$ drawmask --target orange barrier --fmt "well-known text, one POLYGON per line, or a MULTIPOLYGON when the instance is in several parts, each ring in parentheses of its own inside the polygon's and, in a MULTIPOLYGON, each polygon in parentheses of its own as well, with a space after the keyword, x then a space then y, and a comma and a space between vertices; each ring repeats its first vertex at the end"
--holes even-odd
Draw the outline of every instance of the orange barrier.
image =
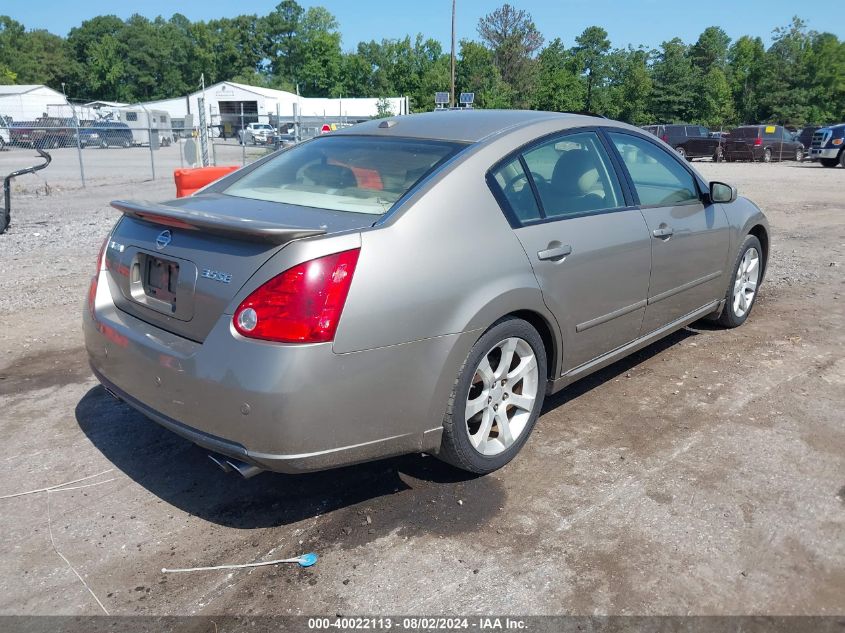
POLYGON ((205 186, 218 179, 240 168, 240 166, 235 165, 231 166, 215 166, 196 168, 183 168, 174 170, 174 179, 176 186, 176 192, 177 198, 188 196, 205 186))

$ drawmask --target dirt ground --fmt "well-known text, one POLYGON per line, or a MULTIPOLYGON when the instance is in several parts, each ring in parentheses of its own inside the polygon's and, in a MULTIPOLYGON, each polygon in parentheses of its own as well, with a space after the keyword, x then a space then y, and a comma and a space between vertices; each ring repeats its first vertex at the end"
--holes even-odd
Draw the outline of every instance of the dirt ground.
POLYGON ((0 421, 4 449, 0 464, 0 497, 103 473, 70 486, 76 489, 0 499, 0 614, 98 614, 102 606, 112 614, 845 614, 845 224, 844 171, 810 164, 701 164, 704 176, 733 182, 767 212, 773 228, 771 266, 748 324, 730 332, 699 323, 549 398, 532 438, 514 463, 489 477, 469 478, 430 457, 415 455, 327 473, 296 477, 266 473, 247 481, 220 472, 200 450, 110 398, 91 376, 82 347, 80 313, 99 243, 117 215, 106 204, 113 198, 167 199, 174 189, 167 180, 54 191, 48 196, 16 196, 11 230, 0 238, 0 421), (321 555, 316 566, 306 569, 290 566, 166 575, 160 568, 252 562, 310 552, 321 555))

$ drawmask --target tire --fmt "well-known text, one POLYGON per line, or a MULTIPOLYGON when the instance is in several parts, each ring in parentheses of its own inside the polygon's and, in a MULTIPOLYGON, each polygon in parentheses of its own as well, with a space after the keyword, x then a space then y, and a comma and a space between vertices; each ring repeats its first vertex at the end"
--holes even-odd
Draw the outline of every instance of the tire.
POLYGON ((724 159, 724 155, 723 151, 719 148, 717 148, 714 152, 712 159, 714 163, 718 163, 723 161, 724 159))
POLYGON ((476 342, 460 370, 447 406, 438 458, 460 469, 479 474, 491 473, 512 460, 526 442, 539 416, 545 395, 547 378, 545 349, 541 337, 533 326, 523 320, 510 317, 496 322, 476 342), (478 401, 478 410, 467 421, 467 405, 478 401), (511 362, 506 371, 501 364, 507 349, 511 349, 511 362), (509 374, 513 375, 512 383, 500 377, 509 374), (480 366, 486 361, 487 371, 483 371, 480 366), (513 405, 518 399, 521 405, 513 405))
POLYGON ((839 163, 844 169, 845 167, 845 151, 841 151, 839 155, 839 163))
POLYGON ((734 328, 743 324, 750 314, 758 294, 764 265, 763 252, 760 242, 754 235, 747 235, 739 249, 725 296, 725 303, 721 314, 718 319, 718 323, 725 328, 734 328), (748 281, 754 281, 753 294, 748 295, 748 281), (756 251, 756 264, 753 268, 749 267, 753 258, 752 251, 756 251), (750 259, 745 259, 747 254, 750 259), (744 298, 739 297, 740 293, 744 298))
POLYGON ((684 148, 680 146, 676 146, 675 149, 676 153, 683 158, 687 158, 687 154, 684 148))
POLYGON ((5 140, 1 137, 0 138, 0 151, 4 150, 6 145, 6 144, 5 140))
POLYGON ((803 150, 799 148, 797 148, 795 154, 795 161, 800 162, 802 162, 804 157, 803 150))
MULTIPOLYGON (((835 167, 836 167, 839 162, 837 159, 833 159, 821 158, 820 161, 822 165, 822 166, 830 168, 835 167)), ((842 155, 840 155, 841 159, 842 155)))
POLYGON ((7 229, 11 223, 10 213, 4 209, 0 209, 0 234, 3 234, 7 229))
POLYGON ((132 146, 132 141, 128 140, 124 140, 122 143, 122 147, 125 148, 131 148, 132 146))
POLYGON ((761 157, 760 162, 766 163, 770 163, 772 160, 772 153, 770 148, 766 148, 764 151, 763 155, 761 157))

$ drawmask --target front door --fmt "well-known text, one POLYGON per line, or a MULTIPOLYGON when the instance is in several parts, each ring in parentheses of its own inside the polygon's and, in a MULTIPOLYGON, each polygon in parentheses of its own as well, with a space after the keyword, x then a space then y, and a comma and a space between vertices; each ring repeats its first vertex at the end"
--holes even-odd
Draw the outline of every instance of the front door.
POLYGON ((651 237, 652 263, 648 301, 641 334, 647 334, 724 296, 726 288, 723 275, 728 264, 729 230, 726 216, 720 205, 704 202, 694 175, 675 156, 643 137, 611 130, 608 134, 627 168, 651 237))
POLYGON ((519 223, 515 231, 530 260, 547 305, 559 323, 563 338, 562 374, 637 338, 645 310, 651 263, 651 251, 649 234, 641 212, 627 204, 619 179, 597 132, 579 130, 546 140, 528 149, 492 172, 519 223))

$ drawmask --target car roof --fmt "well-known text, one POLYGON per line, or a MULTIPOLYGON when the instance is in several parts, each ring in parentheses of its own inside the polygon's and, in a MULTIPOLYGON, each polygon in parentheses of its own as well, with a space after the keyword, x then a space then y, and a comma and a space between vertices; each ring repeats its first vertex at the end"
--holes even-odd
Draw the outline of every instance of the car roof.
POLYGON ((514 130, 544 121, 559 120, 562 128, 590 125, 623 125, 603 118, 575 114, 522 110, 448 110, 441 112, 431 112, 393 117, 386 119, 375 119, 332 132, 333 135, 374 135, 390 137, 401 137, 474 143, 501 132, 514 130))

